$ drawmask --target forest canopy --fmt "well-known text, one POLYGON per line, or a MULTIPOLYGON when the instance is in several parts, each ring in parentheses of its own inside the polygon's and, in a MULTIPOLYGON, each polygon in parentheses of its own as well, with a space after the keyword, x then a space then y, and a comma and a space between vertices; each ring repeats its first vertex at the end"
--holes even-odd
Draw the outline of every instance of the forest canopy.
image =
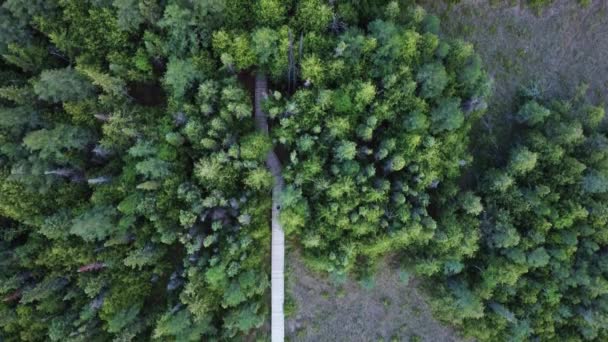
POLYGON ((465 332, 481 340, 527 340, 537 338, 541 340, 601 340, 606 339, 608 286, 606 275, 607 218, 606 203, 608 173, 607 132, 602 122, 605 109, 587 104, 581 99, 550 101, 524 97, 524 102, 514 116, 517 123, 511 139, 514 143, 504 147, 504 152, 484 162, 476 171, 478 178, 474 189, 481 198, 482 214, 478 216, 480 228, 479 250, 473 257, 466 260, 461 272, 446 278, 446 286, 439 290, 434 304, 442 317, 464 328, 465 332))
POLYGON ((271 212, 278 210, 288 243, 301 251, 308 268, 337 277, 372 277, 381 259, 391 254, 432 284, 432 299, 437 316, 479 340, 599 340, 608 339, 607 223, 608 162, 604 111, 577 98, 566 102, 524 95, 508 137, 497 149, 483 140, 494 138, 481 128, 492 84, 471 44, 440 34, 438 19, 410 1, 236 0, 183 1, 179 0, 0 0, 0 339, 8 341, 120 341, 141 340, 182 341, 267 340, 270 309, 271 212), (279 206, 273 208, 276 177, 266 158, 275 152, 283 168, 284 187, 279 206), (268 84, 260 109, 254 83, 263 78, 268 84), (267 135, 254 119, 254 111, 267 113, 267 135))

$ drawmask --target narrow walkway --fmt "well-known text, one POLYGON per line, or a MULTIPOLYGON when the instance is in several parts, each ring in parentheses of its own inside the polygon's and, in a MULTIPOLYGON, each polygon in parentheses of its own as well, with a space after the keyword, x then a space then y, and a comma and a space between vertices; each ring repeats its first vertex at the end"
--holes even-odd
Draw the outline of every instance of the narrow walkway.
MULTIPOLYGON (((272 208, 271 225, 272 229, 271 248, 271 342, 284 342, 284 276, 285 242, 284 233, 279 220, 281 195, 284 185, 284 181, 282 175, 280 162, 275 152, 272 149, 268 154, 266 160, 266 164, 274 179, 274 183, 272 193, 272 208)), ((255 122, 257 130, 265 134, 269 133, 267 118, 266 114, 262 111, 262 102, 267 95, 268 90, 267 79, 266 75, 262 73, 257 73, 255 83, 255 122)))

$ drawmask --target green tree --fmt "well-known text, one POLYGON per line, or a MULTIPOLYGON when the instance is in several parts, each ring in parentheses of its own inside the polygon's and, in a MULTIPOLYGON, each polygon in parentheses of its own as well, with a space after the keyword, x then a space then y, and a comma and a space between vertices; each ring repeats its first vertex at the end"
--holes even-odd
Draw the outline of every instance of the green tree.
POLYGON ((537 161, 537 154, 529 150, 525 147, 521 147, 516 149, 512 151, 508 167, 510 171, 516 174, 524 174, 529 171, 533 170, 536 165, 537 161))
POLYGON ((183 97, 195 81, 199 80, 202 76, 195 66, 192 60, 182 60, 174 59, 169 61, 167 67, 167 71, 163 79, 164 83, 172 93, 176 99, 183 97))
POLYGON ((284 22, 287 14, 287 8, 284 2, 277 0, 262 0, 257 2, 255 12, 257 22, 259 26, 273 27, 277 26, 284 22))
POLYGON ((297 13, 300 29, 304 31, 314 31, 321 32, 326 30, 329 26, 332 16, 332 10, 328 5, 318 0, 304 0, 299 2, 297 9, 297 13))
POLYGON ((112 234, 116 229, 113 219, 116 214, 116 210, 108 206, 103 207, 97 207, 91 209, 74 219, 70 231, 70 233, 78 236, 87 241, 103 240, 112 234))
POLYGON ((531 101, 526 103, 518 112, 516 117, 518 121, 522 123, 526 123, 530 125, 534 125, 542 122, 550 115, 550 111, 546 108, 543 107, 535 101, 531 101))
POLYGON ((434 133, 438 133, 444 131, 448 131, 458 129, 464 123, 464 116, 460 108, 460 100, 456 98, 440 99, 437 107, 431 112, 431 120, 432 124, 431 126, 434 133))
POLYGON ((448 84, 448 76, 444 66, 439 63, 434 63, 432 64, 427 64, 421 67, 416 77, 417 81, 421 84, 420 89, 421 98, 434 98, 439 96, 448 84))
POLYGON ((60 124, 52 129, 43 129, 32 131, 25 136, 22 143, 31 151, 37 152, 39 157, 45 160, 53 161, 59 163, 64 163, 69 161, 71 156, 69 152, 78 151, 82 151, 86 149, 87 145, 92 139, 92 134, 85 129, 67 125, 60 124))
POLYGON ((40 99, 47 101, 54 102, 76 101, 84 99, 93 94, 93 86, 82 76, 78 72, 71 68, 65 69, 45 70, 40 75, 40 79, 34 85, 34 90, 40 99))

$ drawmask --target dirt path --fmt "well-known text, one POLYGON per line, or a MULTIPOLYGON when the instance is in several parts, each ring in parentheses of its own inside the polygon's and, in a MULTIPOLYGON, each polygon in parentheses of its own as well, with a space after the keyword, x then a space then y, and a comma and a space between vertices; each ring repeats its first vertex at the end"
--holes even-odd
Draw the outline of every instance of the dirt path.
MULTIPOLYGON (((285 239, 283 230, 279 220, 280 207, 281 203, 280 199, 284 185, 284 181, 282 175, 280 162, 275 152, 272 149, 268 154, 266 161, 267 166, 274 178, 274 184, 272 192, 272 208, 271 225, 272 229, 271 246, 271 342, 284 342, 284 270, 285 248, 285 239)), ((267 95, 268 90, 267 79, 264 74, 260 73, 256 75, 255 84, 255 121, 257 130, 268 135, 268 126, 267 117, 262 108, 262 102, 267 95)))

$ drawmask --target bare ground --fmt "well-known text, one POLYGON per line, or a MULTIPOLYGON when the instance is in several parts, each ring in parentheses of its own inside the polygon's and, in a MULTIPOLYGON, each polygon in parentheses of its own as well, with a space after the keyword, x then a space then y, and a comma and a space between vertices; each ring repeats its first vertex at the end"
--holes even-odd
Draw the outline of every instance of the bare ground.
POLYGON ((451 329, 442 325, 433 318, 424 297, 417 288, 417 281, 413 279, 408 281, 400 277, 397 270, 384 267, 376 276, 372 288, 352 279, 338 282, 319 275, 312 274, 302 263, 294 252, 289 254, 288 261, 287 291, 296 305, 296 311, 286 319, 286 335, 290 341, 340 342, 379 341, 424 341, 435 342, 461 341, 451 329))

